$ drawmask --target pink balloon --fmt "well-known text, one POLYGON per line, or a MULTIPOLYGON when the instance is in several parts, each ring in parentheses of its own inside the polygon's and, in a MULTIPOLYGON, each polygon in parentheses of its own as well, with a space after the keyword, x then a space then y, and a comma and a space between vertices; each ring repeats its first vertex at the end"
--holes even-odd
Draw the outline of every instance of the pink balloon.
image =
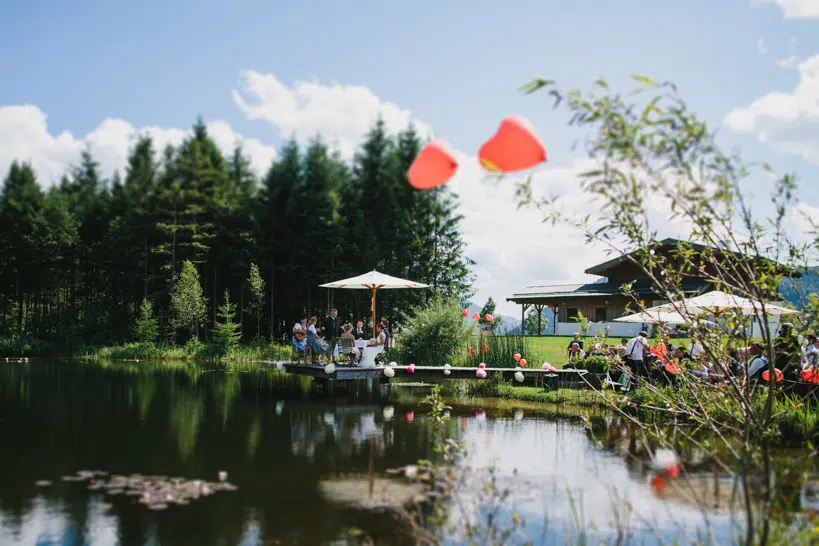
POLYGON ((521 359, 521 355, 518 353, 517 352, 514 356, 515 361, 518 361, 518 363, 521 359))
POLYGON ((476 376, 481 379, 485 379, 487 376, 487 372, 482 368, 481 368, 476 371, 476 376))
POLYGON ((469 309, 467 308, 465 308, 462 313, 463 315, 463 317, 468 317, 469 313, 469 309))
POLYGON ((502 121, 496 133, 484 143, 479 152, 479 159, 482 166, 489 171, 506 173, 528 169, 547 160, 546 150, 528 120, 515 116, 509 116, 502 121))
POLYGON ((447 143, 441 140, 435 140, 426 145, 417 156, 411 165, 407 173, 408 181, 413 188, 421 190, 428 190, 444 184, 453 177, 458 167, 453 151, 447 143))
POLYGON ((521 359, 520 362, 519 361, 521 367, 525 367, 527 365, 527 361, 525 359, 521 359))
POLYGON ((483 362, 482 362, 479 364, 479 368, 486 368, 486 364, 483 362))
POLYGON ((415 369, 415 365, 411 363, 407 368, 407 372, 411 374, 414 373, 415 369))
POLYGON ((474 312, 476 313, 473 313, 472 318, 475 320, 479 320, 480 318, 480 314, 478 312, 474 312))
POLYGON ((489 322, 493 322, 494 321, 494 317, 490 314, 486 314, 484 318, 485 318, 485 320, 489 322))
POLYGON ((414 412, 412 411, 408 411, 406 414, 406 418, 408 422, 413 422, 414 418, 414 412))

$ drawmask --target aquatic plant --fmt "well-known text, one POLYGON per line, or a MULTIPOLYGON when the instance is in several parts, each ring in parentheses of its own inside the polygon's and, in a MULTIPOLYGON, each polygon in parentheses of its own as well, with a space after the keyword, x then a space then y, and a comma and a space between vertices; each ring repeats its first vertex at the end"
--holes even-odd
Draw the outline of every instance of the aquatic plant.
MULTIPOLYGON (((227 472, 219 471, 217 482, 208 482, 203 480, 161 476, 146 476, 139 474, 108 476, 108 472, 82 470, 73 475, 67 475, 60 478, 64 482, 85 482, 89 491, 99 491, 110 497, 132 497, 140 504, 145 506, 150 510, 165 510, 171 505, 183 506, 221 491, 236 491, 238 487, 227 481, 227 472)), ((41 480, 35 483, 38 487, 48 487, 52 483, 47 480, 41 480)))

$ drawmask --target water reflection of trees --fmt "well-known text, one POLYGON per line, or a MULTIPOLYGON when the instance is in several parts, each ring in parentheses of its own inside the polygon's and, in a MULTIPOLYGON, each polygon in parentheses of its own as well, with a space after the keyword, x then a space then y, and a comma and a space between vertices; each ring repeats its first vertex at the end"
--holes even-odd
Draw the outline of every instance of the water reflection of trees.
POLYGON ((239 543, 250 522, 246 508, 253 507, 253 525, 265 538, 277 537, 309 544, 333 540, 353 523, 389 536, 395 531, 390 522, 333 505, 318 494, 318 481, 342 474, 367 474, 370 462, 370 443, 373 439, 376 473, 428 457, 442 436, 454 434, 457 423, 437 427, 427 426, 420 417, 411 425, 404 416, 409 407, 395 406, 389 419, 378 391, 359 385, 322 394, 310 378, 294 378, 272 371, 239 371, 227 374, 217 366, 132 364, 39 362, 0 366, 0 434, 15 441, 4 443, 0 459, 7 476, 0 491, 0 515, 3 527, 20 532, 38 502, 45 506, 51 521, 63 513, 67 532, 75 535, 74 543, 85 543, 102 516, 90 516, 104 499, 88 492, 78 484, 60 482, 59 477, 83 469, 214 479, 219 470, 227 470, 240 491, 162 513, 147 513, 126 499, 114 499, 109 512, 115 521, 120 544, 143 544, 149 535, 169 544, 239 543), (53 487, 38 489, 33 483, 41 478, 55 481, 53 487))

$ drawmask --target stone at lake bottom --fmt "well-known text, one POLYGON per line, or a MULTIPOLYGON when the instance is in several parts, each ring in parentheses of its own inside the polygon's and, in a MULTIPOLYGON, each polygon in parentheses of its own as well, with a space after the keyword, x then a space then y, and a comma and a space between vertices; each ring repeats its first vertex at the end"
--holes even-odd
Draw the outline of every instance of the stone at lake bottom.
POLYGON ((340 480, 327 480, 319 483, 319 487, 323 496, 332 501, 364 509, 375 510, 401 507, 410 502, 417 496, 423 494, 423 488, 417 484, 409 484, 404 482, 382 478, 375 478, 373 485, 373 495, 369 494, 369 479, 367 475, 356 478, 348 478, 340 480))
POLYGON ((52 485, 52 482, 48 480, 39 480, 35 482, 35 486, 40 487, 47 487, 52 485))
POLYGON ((168 505, 163 503, 158 503, 156 504, 152 504, 148 505, 148 509, 156 511, 164 510, 168 508, 168 505))

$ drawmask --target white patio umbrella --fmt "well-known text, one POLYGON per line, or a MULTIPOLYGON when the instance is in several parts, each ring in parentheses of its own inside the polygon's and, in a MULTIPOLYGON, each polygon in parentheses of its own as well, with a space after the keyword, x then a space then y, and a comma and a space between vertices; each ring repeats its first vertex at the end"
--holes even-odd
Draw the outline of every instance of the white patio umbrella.
POLYGON ((694 321, 677 312, 671 311, 658 311, 648 310, 641 313, 637 313, 614 319, 615 322, 651 324, 663 323, 668 324, 684 324, 694 321))
MULTIPOLYGON (((687 313, 706 312, 717 315, 725 311, 739 309, 746 316, 762 314, 761 303, 742 297, 729 294, 719 291, 713 291, 672 304, 666 304, 649 309, 646 311, 674 311, 679 308, 687 313)), ((798 313, 798 311, 774 304, 765 304, 765 315, 782 315, 798 313)))
POLYGON ((376 323, 376 292, 380 289, 417 289, 428 288, 429 285, 424 284, 387 275, 374 270, 373 271, 354 277, 320 285, 320 287, 325 288, 356 289, 366 289, 370 290, 371 294, 372 318, 374 327, 376 323))

